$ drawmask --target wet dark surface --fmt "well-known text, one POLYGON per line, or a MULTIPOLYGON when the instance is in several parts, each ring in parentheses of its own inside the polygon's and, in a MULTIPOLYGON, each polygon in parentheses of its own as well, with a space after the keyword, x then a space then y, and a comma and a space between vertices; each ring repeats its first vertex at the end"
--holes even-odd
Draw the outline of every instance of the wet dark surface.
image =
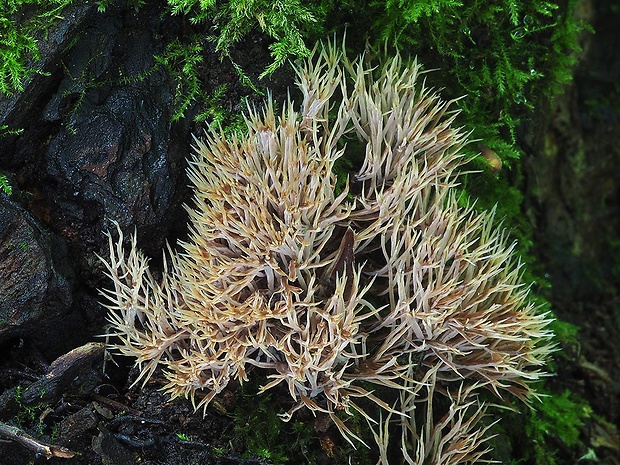
MULTIPOLYGON (((54 347, 56 336, 52 326, 59 324, 67 308, 71 307, 73 298, 72 289, 74 274, 66 260, 67 249, 64 240, 46 230, 27 210, 4 197, 0 197, 0 277, 0 296, 0 344, 14 338, 27 337, 35 331, 38 340, 54 347)), ((52 348, 57 352, 68 346, 52 348)))

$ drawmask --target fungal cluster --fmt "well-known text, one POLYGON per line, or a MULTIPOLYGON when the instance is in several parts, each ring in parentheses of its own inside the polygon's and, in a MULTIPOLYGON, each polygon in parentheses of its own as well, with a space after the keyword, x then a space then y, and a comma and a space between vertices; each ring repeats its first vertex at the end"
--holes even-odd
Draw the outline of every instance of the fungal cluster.
POLYGON ((547 317, 534 308, 520 279, 519 264, 503 231, 494 228, 493 213, 478 213, 458 200, 455 188, 459 169, 467 161, 462 150, 468 135, 453 125, 457 112, 426 84, 418 62, 405 66, 400 55, 383 64, 370 64, 363 56, 351 61, 333 44, 320 46, 297 69, 297 85, 304 98, 298 110, 290 100, 278 114, 270 98, 262 110, 248 109, 246 135, 227 137, 215 127, 196 142, 188 173, 195 190, 189 213, 189 239, 166 253, 161 278, 155 279, 133 236, 129 251, 124 250, 122 233, 116 241, 110 238, 110 256, 106 263, 113 287, 105 292, 114 351, 135 358, 144 382, 160 368, 167 381, 164 389, 173 397, 189 397, 197 408, 205 406, 233 380, 244 382, 251 376, 264 376, 263 392, 281 384, 287 387, 293 404, 285 419, 301 408, 329 416, 349 441, 356 437, 347 424, 347 414, 361 413, 373 427, 382 462, 388 462, 388 429, 396 425, 403 433, 399 445, 407 463, 465 463, 481 456, 484 428, 475 425, 484 408, 476 395, 485 388, 501 398, 506 392, 526 401, 534 395, 530 383, 544 374, 544 362, 551 349, 547 317), (343 156, 358 162, 344 183, 336 165, 343 156))

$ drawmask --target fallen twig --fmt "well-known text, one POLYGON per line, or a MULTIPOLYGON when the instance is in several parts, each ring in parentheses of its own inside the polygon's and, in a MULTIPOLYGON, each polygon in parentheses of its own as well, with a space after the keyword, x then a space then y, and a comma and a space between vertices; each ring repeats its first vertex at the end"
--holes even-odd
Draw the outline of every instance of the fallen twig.
POLYGON ((15 426, 8 425, 4 422, 0 422, 0 435, 13 441, 17 442, 39 454, 43 455, 48 459, 52 457, 67 458, 72 458, 75 454, 75 453, 63 447, 47 444, 39 441, 15 426))
POLYGON ((98 394, 91 394, 91 398, 96 401, 116 410, 129 412, 134 415, 139 416, 143 414, 140 411, 132 408, 122 403, 98 394))

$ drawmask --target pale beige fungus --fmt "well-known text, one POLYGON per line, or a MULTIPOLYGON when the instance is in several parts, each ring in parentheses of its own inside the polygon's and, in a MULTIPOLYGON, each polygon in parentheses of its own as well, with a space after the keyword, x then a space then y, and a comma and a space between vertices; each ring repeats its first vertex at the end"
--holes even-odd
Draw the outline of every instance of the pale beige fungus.
POLYGON ((110 258, 106 263, 114 288, 107 290, 111 339, 116 352, 136 358, 144 382, 161 366, 167 381, 165 389, 172 397, 189 397, 198 409, 205 406, 233 380, 247 381, 254 366, 265 377, 263 391, 282 383, 289 391, 293 404, 285 419, 302 407, 329 415, 347 438, 355 436, 346 423, 346 414, 355 410, 367 416, 363 404, 371 400, 384 410, 374 428, 383 463, 387 461, 387 422, 402 425, 401 449, 407 463, 465 463, 479 460, 484 429, 475 428, 482 411, 475 394, 484 387, 502 397, 510 393, 526 401, 534 396, 530 383, 544 374, 544 361, 551 350, 548 317, 535 310, 520 279, 520 266, 503 232, 493 227, 493 213, 476 213, 473 208, 460 206, 455 193, 458 169, 467 161, 461 153, 468 136, 453 124, 457 112, 426 85, 417 62, 406 68, 398 55, 387 64, 369 64, 363 57, 350 61, 335 46, 320 47, 297 68, 298 86, 304 98, 298 111, 290 101, 278 115, 270 98, 262 111, 247 110, 247 136, 227 138, 214 127, 196 142, 188 173, 194 188, 189 240, 166 254, 162 279, 154 280, 133 236, 130 250, 110 238, 110 258), (333 166, 346 150, 361 150, 362 164, 340 192, 333 166), (400 401, 390 405, 367 389, 369 383, 398 390, 400 401), (440 422, 432 421, 433 397, 448 396, 453 405, 440 422))

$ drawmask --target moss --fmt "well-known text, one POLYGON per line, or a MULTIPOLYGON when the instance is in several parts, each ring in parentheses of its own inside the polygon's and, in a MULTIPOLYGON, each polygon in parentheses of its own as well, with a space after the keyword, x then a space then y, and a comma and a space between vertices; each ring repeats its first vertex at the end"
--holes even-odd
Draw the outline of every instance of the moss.
MULTIPOLYGON (((487 145, 495 147, 497 138, 516 146, 516 129, 527 112, 562 90, 563 84, 570 80, 572 67, 575 63, 574 52, 579 48, 577 38, 582 26, 573 18, 574 0, 566 3, 541 0, 516 1, 512 0, 495 0, 487 2, 465 2, 449 0, 420 1, 416 0, 373 2, 377 9, 373 29, 381 40, 387 40, 394 45, 422 56, 424 64, 440 67, 447 93, 455 97, 466 94, 467 98, 459 102, 464 114, 464 119, 474 131, 474 137, 484 140, 487 145)), ((501 158, 518 158, 518 148, 497 147, 501 158)))
POLYGON ((0 192, 4 192, 9 197, 12 193, 12 187, 8 179, 4 174, 0 173, 0 192))
POLYGON ((533 459, 539 465, 556 465, 557 461, 557 451, 550 450, 549 439, 554 438, 570 448, 578 445, 581 428, 585 425, 583 421, 591 416, 592 411, 587 402, 568 390, 557 393, 547 393, 529 414, 526 426, 526 433, 533 447, 529 450, 529 458, 533 459))
POLYGON ((172 80, 176 86, 174 90, 174 109, 172 120, 175 121, 184 117, 186 112, 195 101, 200 98, 204 98, 205 94, 202 84, 199 77, 198 67, 202 65, 204 58, 203 46, 199 37, 192 37, 183 42, 178 38, 173 39, 166 47, 162 54, 155 56, 155 62, 165 68, 172 80))
POLYGON ((246 402, 240 402, 243 408, 237 408, 235 415, 235 421, 234 430, 238 443, 245 445, 245 456, 255 456, 270 459, 275 464, 288 462, 287 450, 289 446, 280 440, 284 425, 273 408, 271 396, 252 396, 245 398, 246 402), (250 408, 247 403, 255 404, 250 408))
MULTIPOLYGON (((324 432, 317 431, 317 426, 322 422, 313 416, 297 416, 288 423, 283 422, 279 415, 285 413, 289 404, 280 405, 278 399, 287 399, 288 393, 283 391, 258 395, 259 383, 255 380, 251 380, 239 388, 235 394, 235 406, 231 414, 234 419, 230 436, 231 442, 244 448, 242 455, 246 457, 258 457, 266 459, 274 465, 288 463, 304 463, 308 465, 326 463, 326 459, 331 463, 354 463, 363 464, 376 462, 376 457, 372 458, 369 448, 362 446, 354 447, 343 439, 333 428, 324 432)), ((352 417, 347 417, 347 425, 371 444, 373 440, 365 420, 355 412, 352 417)))
MULTIPOLYGON (((204 68, 205 48, 204 39, 197 35, 189 37, 177 37, 167 44, 163 52, 154 57, 156 65, 148 72, 149 74, 159 67, 163 67, 174 84, 175 82, 172 121, 177 121, 185 117, 191 109, 200 108, 193 118, 194 122, 221 125, 227 132, 237 132, 245 126, 242 116, 238 113, 234 113, 225 109, 222 102, 226 97, 229 87, 229 83, 222 83, 214 89, 210 89, 204 81, 202 70, 204 68)), ((240 83, 257 95, 264 95, 261 91, 235 62, 231 60, 234 68, 237 72, 240 83)))
MULTIPOLYGON (((46 425, 41 418, 41 414, 47 405, 41 403, 29 404, 24 401, 23 397, 24 389, 20 386, 15 387, 14 401, 18 408, 18 411, 12 419, 13 422, 21 427, 26 429, 39 436, 41 436, 45 433, 46 425)), ((43 398, 45 392, 40 392, 40 397, 43 398)))
POLYGON ((269 46, 273 61, 265 70, 263 75, 269 74, 286 62, 289 57, 305 57, 310 53, 303 39, 314 30, 319 30, 324 11, 317 3, 298 0, 283 0, 276 2, 268 0, 231 0, 220 2, 213 0, 168 0, 172 13, 189 15, 195 23, 210 21, 217 25, 218 34, 213 39, 219 52, 228 55, 232 46, 239 42, 255 29, 259 30, 270 38, 272 42, 269 46))
POLYGON ((234 419, 233 434, 234 443, 242 445, 245 449, 244 456, 249 457, 258 457, 269 459, 273 464, 288 463, 291 454, 299 453, 299 449, 304 449, 311 438, 312 431, 310 426, 304 423, 296 421, 290 425, 282 422, 278 415, 279 411, 274 406, 274 398, 269 394, 259 396, 257 392, 259 388, 255 381, 242 386, 236 396, 236 402, 233 414, 234 419), (287 440, 283 440, 286 436, 287 440))
POLYGON ((47 30, 61 18, 59 14, 73 0, 5 0, 0 5, 0 95, 10 95, 23 90, 25 81, 34 74, 43 74, 43 72, 33 67, 33 63, 40 58, 36 36, 47 30))
MULTIPOLYGON (((134 8, 136 11, 142 7, 145 4, 146 0, 126 0, 126 4, 130 7, 134 8)), ((96 0, 97 7, 99 12, 104 12, 107 8, 112 2, 114 0, 96 0)))

